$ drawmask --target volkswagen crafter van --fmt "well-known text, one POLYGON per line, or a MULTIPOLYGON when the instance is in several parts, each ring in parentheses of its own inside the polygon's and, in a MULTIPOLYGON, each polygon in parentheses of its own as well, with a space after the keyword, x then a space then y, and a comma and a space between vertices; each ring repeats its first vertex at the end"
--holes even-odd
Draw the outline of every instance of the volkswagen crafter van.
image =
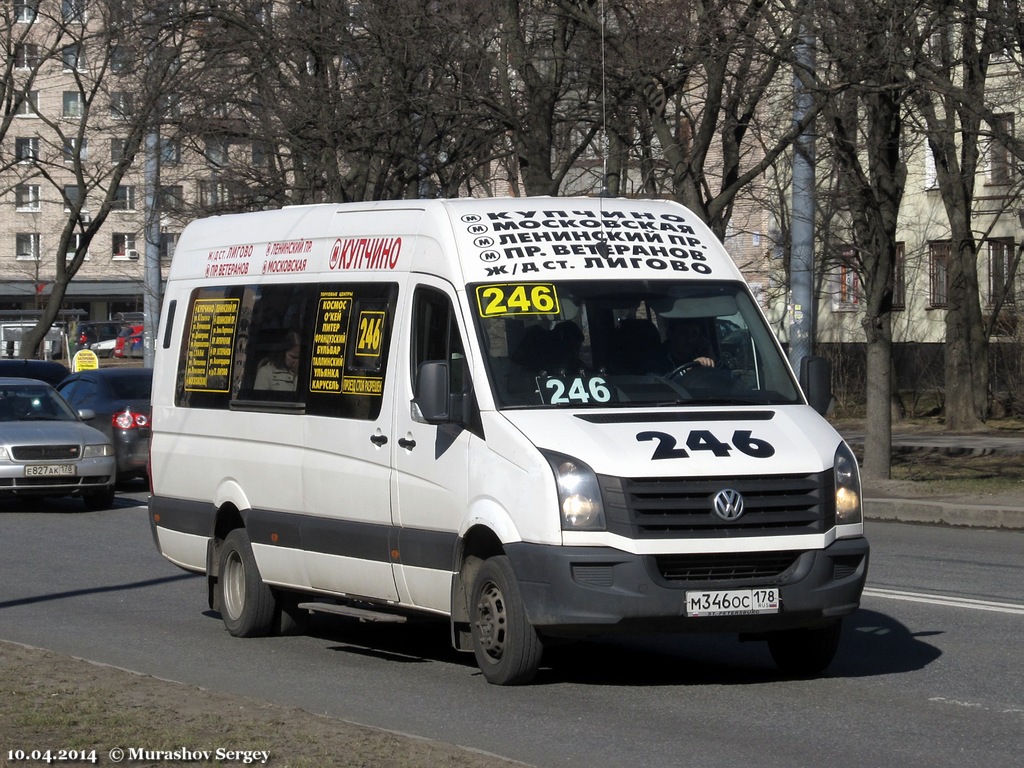
POLYGON ((407 201, 298 207, 198 220, 184 230, 170 269, 156 347, 152 410, 150 522, 158 549, 172 563, 207 576, 209 601, 234 636, 289 632, 316 610, 389 621, 425 613, 449 618, 454 646, 472 652, 488 681, 499 684, 527 683, 537 672, 545 644, 561 639, 626 632, 732 632, 765 642, 780 668, 801 676, 822 671, 836 654, 842 618, 857 609, 868 566, 858 467, 849 448, 819 413, 829 401, 827 365, 806 360, 800 385, 740 273, 716 238, 693 213, 671 202, 608 199, 526 198, 407 201))

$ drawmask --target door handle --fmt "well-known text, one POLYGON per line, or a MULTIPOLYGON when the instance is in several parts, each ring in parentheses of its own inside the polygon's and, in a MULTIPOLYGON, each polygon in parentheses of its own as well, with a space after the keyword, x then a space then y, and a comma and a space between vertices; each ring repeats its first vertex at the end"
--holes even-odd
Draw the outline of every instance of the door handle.
POLYGON ((370 437, 370 441, 375 445, 379 447, 384 446, 388 441, 387 436, 383 435, 379 435, 375 434, 370 437))
POLYGON ((410 449, 410 450, 416 446, 416 442, 414 439, 400 438, 398 441, 398 445, 403 448, 410 449))

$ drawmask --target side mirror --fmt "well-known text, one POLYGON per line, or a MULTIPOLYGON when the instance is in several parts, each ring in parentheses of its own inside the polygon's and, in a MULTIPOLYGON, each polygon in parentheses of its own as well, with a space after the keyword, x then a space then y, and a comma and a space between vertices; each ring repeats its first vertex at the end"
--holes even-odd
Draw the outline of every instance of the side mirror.
POLYGON ((809 356, 801 359, 800 370, 800 384, 811 407, 821 415, 826 415, 832 403, 831 378, 831 366, 828 360, 822 357, 814 356, 809 356))
POLYGON ((412 403, 418 411, 419 418, 430 424, 440 424, 450 420, 451 408, 451 401, 448 365, 446 361, 435 360, 421 363, 418 370, 416 388, 412 403))
POLYGON ((77 414, 80 420, 85 421, 93 420, 96 416, 95 410, 91 409, 84 408, 78 410, 77 414))

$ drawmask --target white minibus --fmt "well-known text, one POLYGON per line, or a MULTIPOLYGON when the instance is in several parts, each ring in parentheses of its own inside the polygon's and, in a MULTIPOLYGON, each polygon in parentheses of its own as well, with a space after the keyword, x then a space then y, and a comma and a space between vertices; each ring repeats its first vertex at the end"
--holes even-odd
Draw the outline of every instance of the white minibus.
POLYGON ((536 676, 545 646, 555 641, 616 633, 727 632, 766 642, 775 662, 789 674, 822 672, 837 652, 842 618, 858 608, 868 562, 857 460, 822 414, 830 399, 827 363, 808 358, 798 380, 739 271, 715 236, 692 212, 672 202, 597 198, 512 198, 377 202, 304 206, 197 220, 183 231, 170 268, 156 344, 152 407, 150 522, 158 549, 170 562, 206 576, 209 602, 234 636, 256 636, 293 631, 314 611, 399 622, 418 613, 448 618, 455 648, 471 651, 488 682, 522 684, 536 676))

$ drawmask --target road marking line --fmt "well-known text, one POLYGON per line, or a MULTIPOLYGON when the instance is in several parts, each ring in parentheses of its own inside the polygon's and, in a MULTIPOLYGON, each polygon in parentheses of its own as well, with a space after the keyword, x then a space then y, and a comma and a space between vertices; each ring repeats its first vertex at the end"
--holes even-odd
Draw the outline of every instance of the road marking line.
POLYGON ((1024 615, 1024 605, 1010 603, 963 598, 948 596, 886 589, 870 588, 864 588, 863 594, 870 597, 883 598, 955 607, 1020 615, 1024 615))

